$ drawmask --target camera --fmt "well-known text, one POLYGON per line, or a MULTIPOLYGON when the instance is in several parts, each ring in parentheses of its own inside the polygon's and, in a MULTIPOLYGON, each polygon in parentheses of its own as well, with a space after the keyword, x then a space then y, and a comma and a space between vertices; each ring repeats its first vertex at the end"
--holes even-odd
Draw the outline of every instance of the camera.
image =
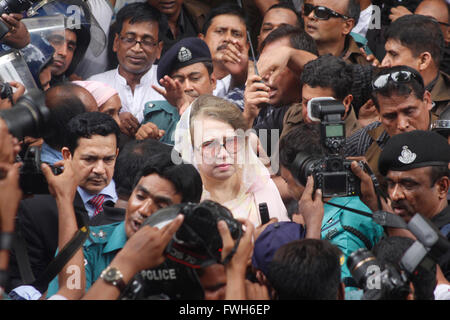
POLYGON ((122 300, 149 299, 160 299, 183 300, 188 299, 199 300, 203 299, 204 293, 195 270, 216 263, 222 263, 221 250, 223 245, 221 237, 217 227, 217 222, 222 219, 227 223, 232 237, 236 242, 236 249, 242 234, 242 224, 234 219, 230 211, 225 207, 213 201, 206 200, 198 204, 185 203, 174 205, 159 210, 147 218, 141 226, 148 225, 159 228, 163 227, 175 219, 178 214, 184 214, 184 221, 166 248, 164 253, 167 258, 164 263, 155 268, 141 271, 129 283, 121 296, 122 300))
POLYGON ((356 196, 360 194, 360 180, 353 173, 350 166, 352 161, 344 159, 344 149, 346 140, 345 135, 345 124, 341 117, 345 114, 345 106, 332 98, 325 97, 311 99, 308 103, 308 114, 311 120, 316 121, 320 121, 320 138, 322 147, 325 152, 325 157, 321 158, 303 153, 297 154, 292 166, 294 175, 301 184, 306 185, 307 177, 313 174, 315 189, 321 189, 323 194, 323 198, 332 197, 339 197, 356 196))
POLYGON ((12 104, 13 102, 13 90, 10 84, 8 83, 6 83, 0 82, 0 99, 5 100, 3 99, 8 99, 12 104))
MULTIPOLYGON (((33 4, 33 2, 29 0, 1 0, 0 3, 0 14, 20 13, 24 11, 29 9, 33 4)), ((4 37, 9 31, 9 27, 2 21, 0 21, 0 39, 4 37)))
MULTIPOLYGON (((22 160, 23 164, 20 169, 19 184, 22 190, 23 194, 27 195, 38 194, 47 194, 49 193, 47 181, 41 169, 41 161, 40 156, 41 152, 39 147, 28 147, 22 160)), ((58 175, 62 173, 62 169, 51 165, 49 165, 54 175, 58 175)))
POLYGON ((45 129, 51 113, 45 104, 45 96, 43 92, 38 89, 30 89, 27 93, 20 97, 15 105, 10 109, 4 110, 0 110, 0 116, 6 123, 11 134, 20 140, 27 136, 38 138, 43 136, 45 133, 45 129))
MULTIPOLYGON (((402 299, 406 298, 409 292, 409 283, 411 278, 419 267, 431 271, 435 263, 444 263, 450 260, 450 243, 429 220, 417 213, 407 225, 403 223, 406 228, 412 232, 417 239, 406 251, 402 257, 397 268, 390 264, 381 265, 370 251, 364 248, 356 250, 348 258, 347 265, 354 279, 360 288, 364 289, 363 300, 402 299)), ((393 224, 384 224, 390 226, 400 227, 402 224, 395 221, 403 218, 384 212, 381 216, 384 222, 390 220, 393 224)), ((376 214, 373 219, 377 220, 380 215, 376 214)))

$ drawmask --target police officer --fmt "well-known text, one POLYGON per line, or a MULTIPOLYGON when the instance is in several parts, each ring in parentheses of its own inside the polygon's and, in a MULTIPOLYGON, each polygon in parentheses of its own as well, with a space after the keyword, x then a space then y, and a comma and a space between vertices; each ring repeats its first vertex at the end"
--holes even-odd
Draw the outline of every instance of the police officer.
MULTIPOLYGON (((387 191, 391 200, 391 208, 394 213, 400 216, 407 222, 418 212, 431 220, 441 232, 445 236, 450 240, 450 208, 447 201, 447 195, 450 183, 448 166, 450 159, 450 147, 445 139, 437 133, 429 131, 416 130, 391 137, 381 153, 379 161, 379 171, 385 177, 387 184, 387 191)), ((450 279, 450 262, 440 266, 447 279, 450 279)))

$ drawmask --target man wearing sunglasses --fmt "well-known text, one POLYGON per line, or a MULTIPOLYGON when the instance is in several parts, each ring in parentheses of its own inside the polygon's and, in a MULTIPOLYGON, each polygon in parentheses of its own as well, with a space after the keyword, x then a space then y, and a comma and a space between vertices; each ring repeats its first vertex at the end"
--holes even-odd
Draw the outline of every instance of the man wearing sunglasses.
POLYGON ((432 123, 437 117, 431 113, 432 105, 431 94, 425 88, 421 75, 413 68, 406 66, 397 66, 390 68, 382 69, 379 73, 374 76, 372 83, 372 98, 378 113, 380 121, 374 122, 356 132, 347 139, 347 148, 346 152, 347 156, 364 156, 373 172, 378 175, 378 161, 380 154, 390 137, 406 132, 417 130, 429 130, 432 123))
POLYGON ((392 23, 385 33, 386 42, 385 44, 386 54, 382 62, 382 67, 389 67, 401 65, 406 65, 411 67, 418 71, 424 80, 425 87, 431 94, 432 101, 434 101, 433 112, 439 115, 450 102, 450 76, 440 70, 440 66, 442 59, 442 49, 444 45, 444 38, 439 23, 433 18, 417 14, 403 16, 392 23))
POLYGON ((357 1, 353 0, 327 0, 305 0, 302 12, 306 32, 315 40, 318 50, 320 56, 329 53, 335 56, 340 57, 348 62, 366 65, 368 62, 351 36, 350 33, 358 21, 360 13, 360 7, 357 1))

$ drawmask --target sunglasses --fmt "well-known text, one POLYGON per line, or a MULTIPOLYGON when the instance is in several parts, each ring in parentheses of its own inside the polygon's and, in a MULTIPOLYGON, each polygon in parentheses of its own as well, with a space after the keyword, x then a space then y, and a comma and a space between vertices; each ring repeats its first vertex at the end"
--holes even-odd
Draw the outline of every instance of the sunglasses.
POLYGON ((333 10, 323 6, 315 6, 311 4, 304 4, 303 9, 303 15, 305 16, 309 16, 311 12, 315 11, 314 12, 314 17, 317 19, 323 20, 327 20, 333 17, 334 18, 342 18, 346 20, 351 18, 349 17, 341 14, 333 10))
POLYGON ((396 83, 407 83, 411 82, 413 78, 417 81, 423 85, 423 83, 422 79, 418 77, 415 73, 408 71, 396 71, 391 73, 379 75, 372 83, 372 86, 374 90, 378 90, 384 88, 388 84, 390 80, 395 82, 396 83))

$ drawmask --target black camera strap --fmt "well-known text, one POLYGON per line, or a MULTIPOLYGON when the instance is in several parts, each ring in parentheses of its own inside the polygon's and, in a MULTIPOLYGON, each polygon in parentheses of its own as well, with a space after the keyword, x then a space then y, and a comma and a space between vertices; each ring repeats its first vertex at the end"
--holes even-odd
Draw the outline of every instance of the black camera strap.
POLYGON ((41 275, 36 279, 32 270, 27 249, 26 242, 18 229, 16 232, 13 245, 21 278, 24 285, 30 285, 39 288, 46 288, 51 280, 55 278, 62 269, 73 256, 79 248, 83 245, 89 234, 89 228, 85 217, 76 213, 77 222, 79 229, 74 236, 49 264, 41 275))
POLYGON ((43 286, 47 286, 50 281, 55 278, 62 269, 84 243, 88 236, 88 232, 89 230, 87 226, 82 226, 77 232, 74 236, 57 255, 51 262, 44 271, 42 275, 31 284, 36 287, 43 286))

